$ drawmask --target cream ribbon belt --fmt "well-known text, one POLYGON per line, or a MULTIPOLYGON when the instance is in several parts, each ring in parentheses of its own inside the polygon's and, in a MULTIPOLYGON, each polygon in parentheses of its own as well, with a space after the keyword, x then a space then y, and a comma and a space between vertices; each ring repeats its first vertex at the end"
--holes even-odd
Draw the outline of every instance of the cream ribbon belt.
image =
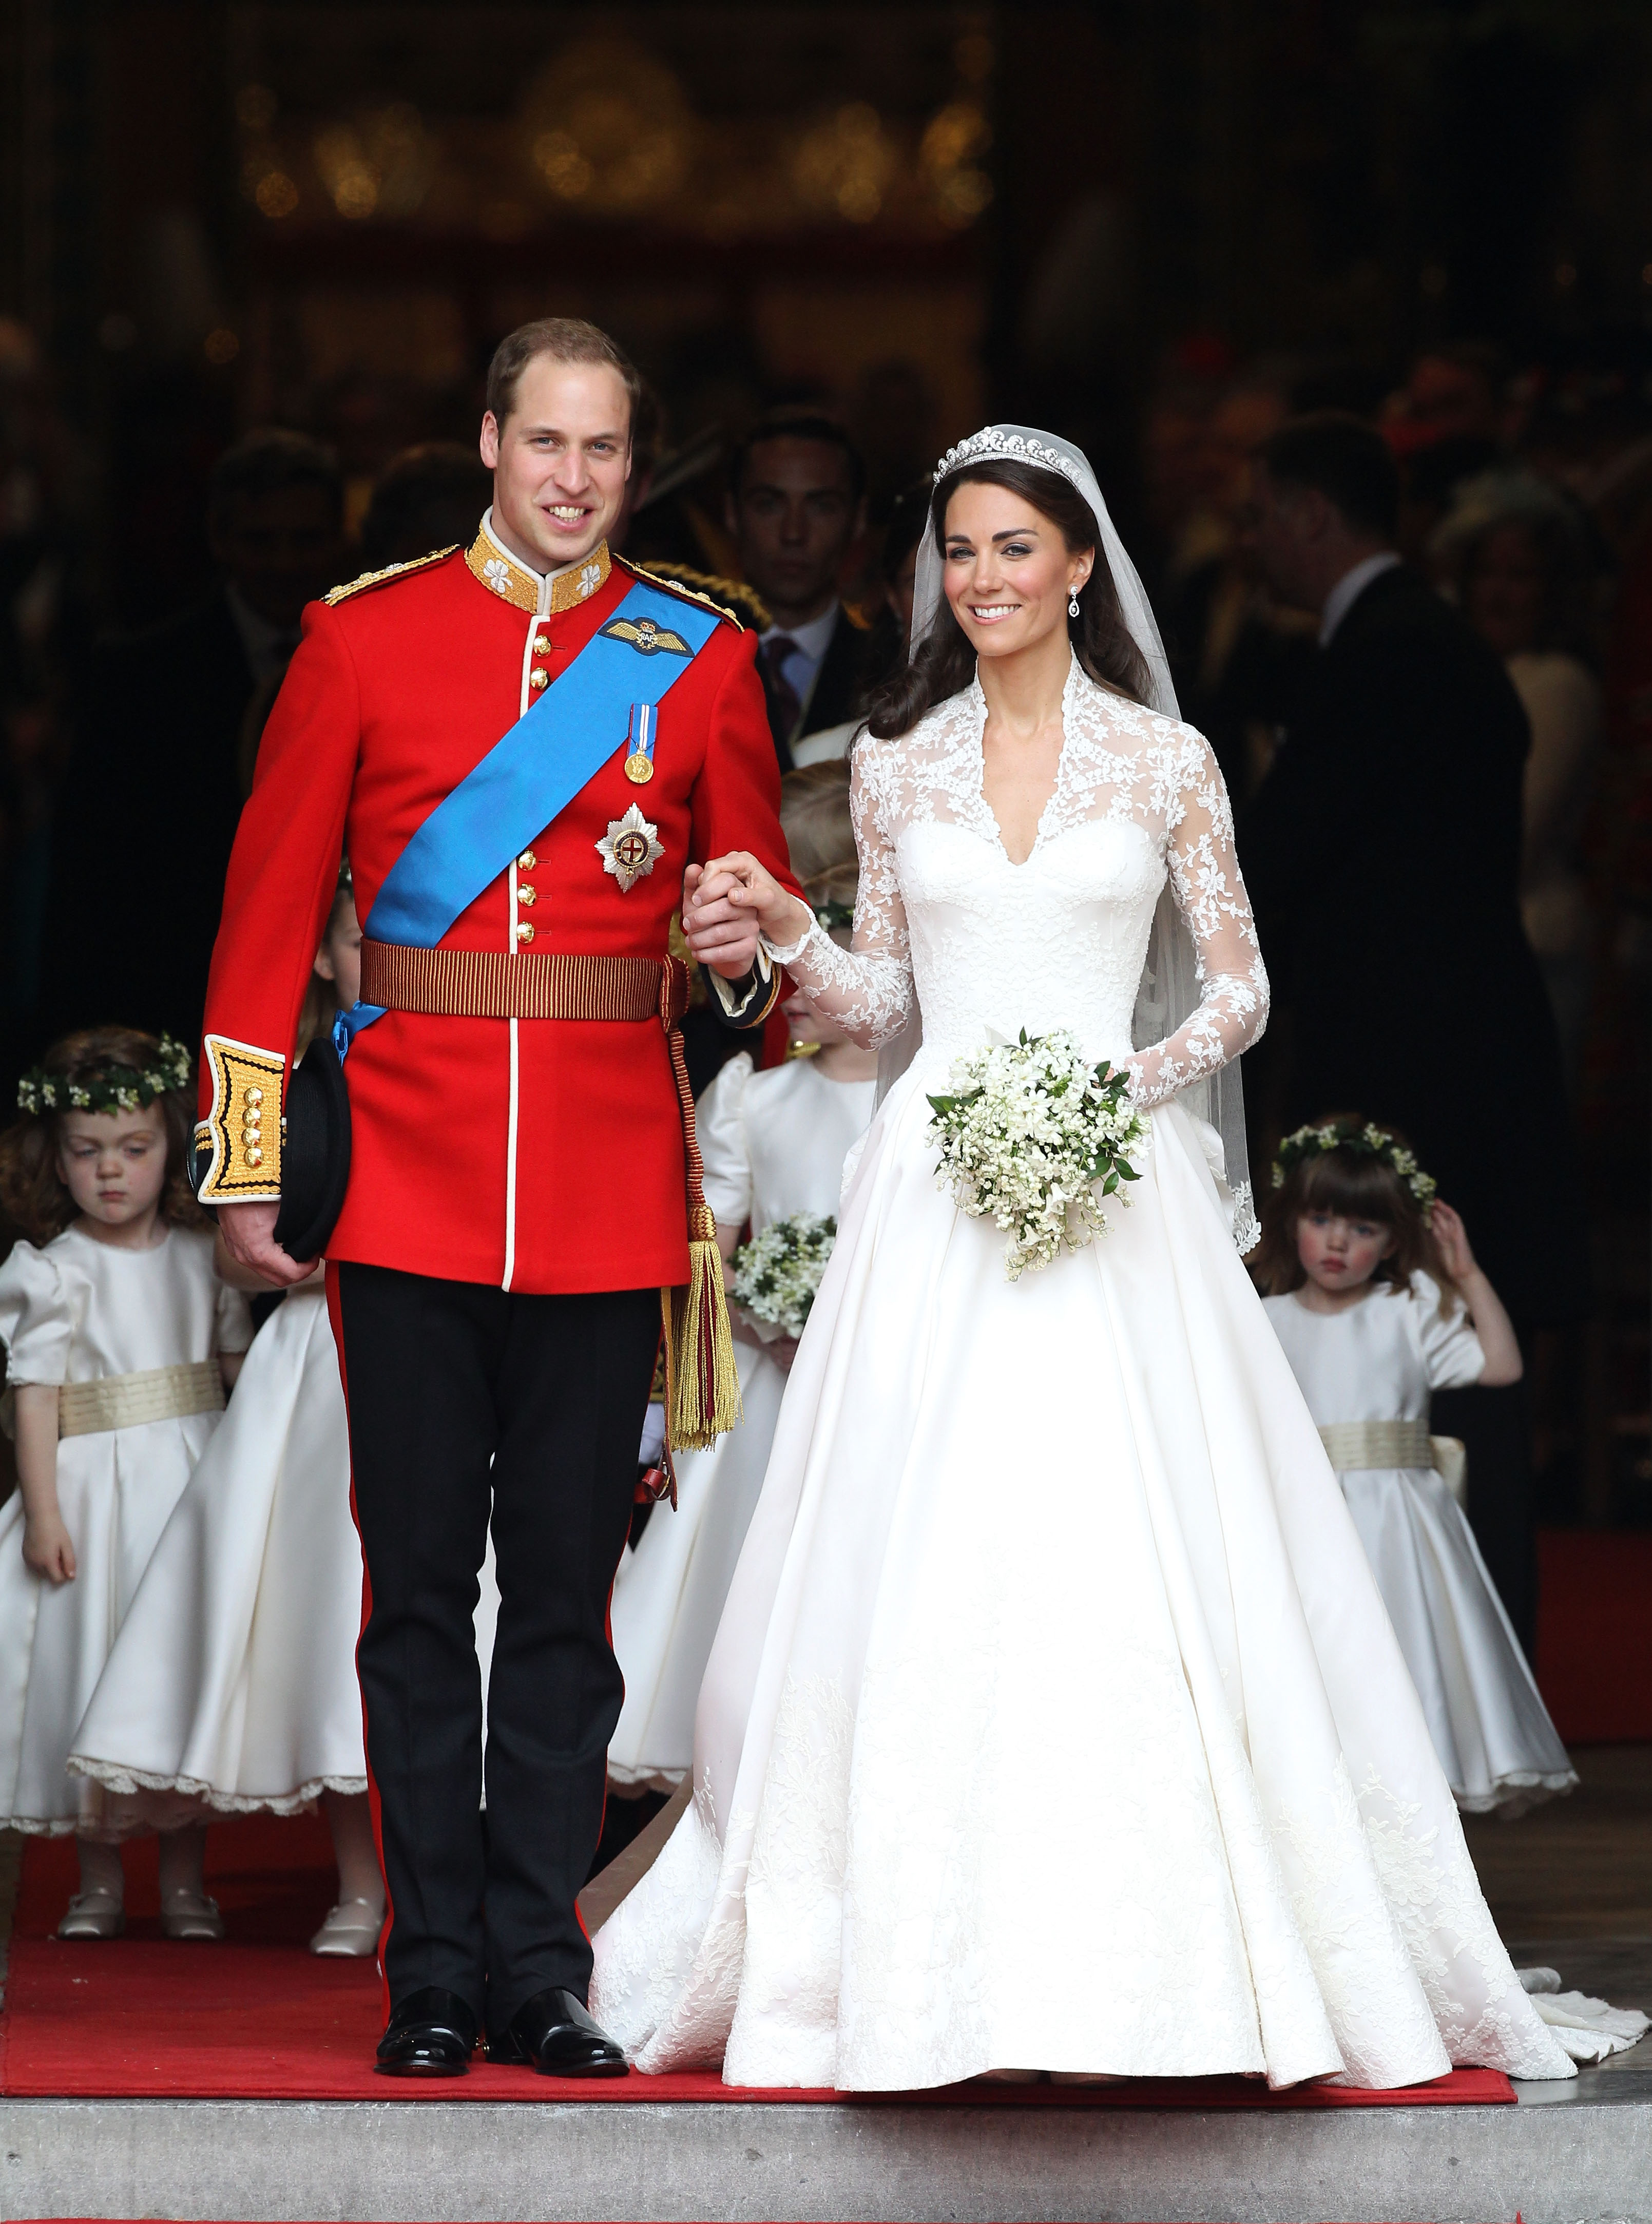
POLYGON ((59 1396, 59 1434, 60 1438, 127 1428, 154 1421, 224 1411, 225 1402, 222 1374, 217 1360, 178 1364, 60 1386, 59 1396))
POLYGON ((1318 1431, 1333 1468, 1338 1470, 1436 1469, 1460 1504, 1466 1502, 1466 1450, 1460 1439, 1431 1436, 1426 1423, 1419 1420, 1367 1420, 1324 1425, 1318 1431))

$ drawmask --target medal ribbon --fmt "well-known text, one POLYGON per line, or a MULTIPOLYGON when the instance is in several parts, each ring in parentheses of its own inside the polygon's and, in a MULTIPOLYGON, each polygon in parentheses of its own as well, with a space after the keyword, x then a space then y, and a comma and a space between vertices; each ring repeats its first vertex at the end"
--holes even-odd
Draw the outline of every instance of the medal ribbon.
POLYGON ((657 705, 650 703, 634 703, 630 707, 630 721, 624 769, 628 779, 637 785, 645 784, 653 778, 657 723, 657 705))

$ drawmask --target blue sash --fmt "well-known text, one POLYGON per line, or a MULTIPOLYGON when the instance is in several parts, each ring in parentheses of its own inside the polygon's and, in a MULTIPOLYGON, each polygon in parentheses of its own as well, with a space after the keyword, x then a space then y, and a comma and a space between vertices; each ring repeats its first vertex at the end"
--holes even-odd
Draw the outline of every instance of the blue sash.
MULTIPOLYGON (((363 929, 365 937, 425 949, 436 946, 471 902, 543 831, 627 740, 632 708, 640 701, 655 707, 716 630, 718 614, 638 580, 569 667, 419 827, 383 881, 363 929)), ((354 1034, 381 1017, 385 1009, 359 1002, 334 1022, 334 1041, 342 1059, 354 1034)))

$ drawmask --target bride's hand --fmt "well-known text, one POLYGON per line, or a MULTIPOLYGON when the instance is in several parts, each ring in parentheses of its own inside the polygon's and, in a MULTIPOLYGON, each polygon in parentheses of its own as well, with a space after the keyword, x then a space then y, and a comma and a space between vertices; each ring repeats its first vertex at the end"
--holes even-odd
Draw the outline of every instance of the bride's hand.
POLYGON ((807 906, 785 891, 753 856, 738 850, 709 862, 703 868, 690 864, 684 876, 684 932, 697 961, 729 979, 739 979, 754 964, 760 932, 784 948, 800 938, 813 916, 807 906))

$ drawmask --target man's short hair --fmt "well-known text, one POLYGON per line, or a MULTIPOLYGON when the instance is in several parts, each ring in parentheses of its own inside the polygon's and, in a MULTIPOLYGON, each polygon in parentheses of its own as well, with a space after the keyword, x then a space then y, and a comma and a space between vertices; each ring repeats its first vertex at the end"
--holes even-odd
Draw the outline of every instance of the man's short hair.
POLYGON ((1315 490, 1323 496, 1352 530, 1391 540, 1397 528, 1400 488, 1399 469, 1389 445, 1374 427, 1348 412, 1324 410, 1289 420, 1259 445, 1255 453, 1277 488, 1315 490))
POLYGON ((532 362, 543 357, 564 364, 604 364, 616 371, 627 391, 629 420, 635 419, 642 389, 641 376, 626 353, 612 338, 586 319, 553 317, 533 320, 515 329, 499 344, 490 362, 486 382, 486 407, 501 429, 515 404, 520 376, 532 362))
POLYGON ((219 457, 211 474, 209 503, 211 523, 219 528, 236 504, 294 486, 317 486, 328 496, 336 521, 342 521, 344 505, 343 477, 334 449, 306 435, 281 427, 262 427, 246 433, 219 457))
POLYGON ((753 450, 759 445, 783 439, 823 444, 838 449, 846 458, 852 500, 858 503, 866 491, 867 472, 862 457, 842 424, 823 413, 793 408, 770 410, 755 420, 733 448, 728 466, 728 483, 731 492, 738 499, 753 450))

